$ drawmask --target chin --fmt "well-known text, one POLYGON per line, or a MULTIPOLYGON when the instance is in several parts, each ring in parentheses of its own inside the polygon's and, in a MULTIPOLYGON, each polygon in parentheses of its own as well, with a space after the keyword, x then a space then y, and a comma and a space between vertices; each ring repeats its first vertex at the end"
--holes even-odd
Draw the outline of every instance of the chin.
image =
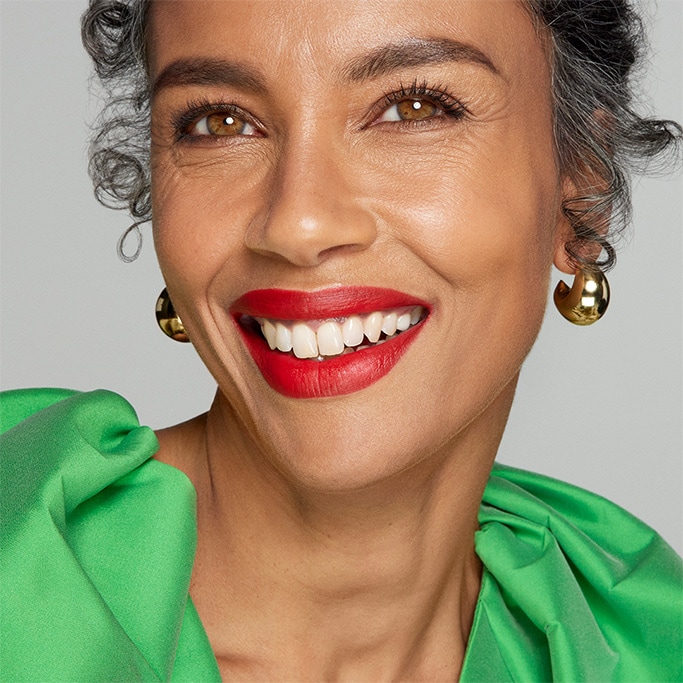
MULTIPOLYGON (((463 401, 457 406, 437 399, 443 392, 428 390, 428 380, 400 381, 398 374, 361 391, 333 398, 308 400, 292 399, 274 393, 269 399, 253 396, 249 402, 262 407, 250 430, 259 446, 255 450, 280 475, 293 486, 320 492, 351 492, 375 487, 398 478, 400 474, 423 465, 426 472, 430 463, 440 461, 439 455, 462 434, 482 409, 482 405, 463 401), (405 384, 411 384, 416 393, 405 393, 405 384), (424 410, 415 411, 416 403, 425 406, 424 410)), ((263 391, 273 392, 268 386, 263 391)))
POLYGON ((276 467, 281 470, 287 479, 298 488, 325 493, 346 493, 369 489, 396 478, 400 473, 412 468, 423 460, 414 449, 401 448, 399 444, 357 443, 341 438, 318 442, 325 443, 325 448, 306 447, 297 449, 293 452, 286 448, 278 448, 276 467))

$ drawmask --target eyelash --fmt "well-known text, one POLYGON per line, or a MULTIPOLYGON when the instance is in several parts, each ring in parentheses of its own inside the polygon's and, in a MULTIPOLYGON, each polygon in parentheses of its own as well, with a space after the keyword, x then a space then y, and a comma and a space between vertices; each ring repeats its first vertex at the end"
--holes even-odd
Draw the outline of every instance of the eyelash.
POLYGON ((174 114, 171 121, 173 128, 176 132, 176 138, 179 140, 198 137, 214 137, 212 136, 197 136, 188 130, 193 126, 203 117, 217 112, 228 114, 244 120, 254 126, 258 131, 262 129, 249 114, 238 106, 224 102, 218 101, 211 101, 207 99, 189 101, 183 110, 174 114))
MULTIPOLYGON (((465 104, 451 95, 442 86, 430 86, 425 82, 414 81, 411 85, 407 86, 401 84, 398 89, 387 91, 373 108, 370 125, 382 112, 406 99, 425 99, 441 108, 446 116, 456 119, 463 117, 470 112, 465 104)), ((212 136, 199 136, 189 131, 196 124, 202 117, 219 112, 235 116, 248 122, 260 131, 261 127, 256 122, 247 112, 233 104, 205 99, 189 101, 185 108, 172 116, 172 125, 176 133, 176 137, 178 141, 202 137, 212 136)), ((409 121, 391 122, 399 125, 410 126, 423 125, 432 118, 419 121, 409 121)))
MULTIPOLYGON (((398 89, 386 92, 373 110, 372 121, 382 112, 406 99, 427 100, 441 108, 446 116, 457 119, 464 117, 469 111, 466 105, 461 101, 449 94, 446 89, 441 86, 429 86, 426 81, 421 82, 415 81, 407 87, 401 84, 398 89)), ((394 122, 404 125, 422 125, 430 119, 419 121, 410 121, 394 122)))

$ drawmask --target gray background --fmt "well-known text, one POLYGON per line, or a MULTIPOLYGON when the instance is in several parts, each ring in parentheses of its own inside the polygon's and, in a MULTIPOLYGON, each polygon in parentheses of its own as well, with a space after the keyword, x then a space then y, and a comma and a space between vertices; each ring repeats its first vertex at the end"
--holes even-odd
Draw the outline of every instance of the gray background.
MULTIPOLYGON (((2 387, 59 386, 87 390, 103 386, 123 394, 136 407, 142 422, 157 427, 180 421, 209 408, 215 385, 190 346, 172 343, 157 330, 152 309, 163 283, 155 262, 148 225, 142 256, 133 265, 122 264, 115 255, 116 240, 130 222, 124 213, 105 210, 94 201, 86 171, 85 140, 98 103, 86 93, 90 67, 80 45, 78 20, 85 0, 1 0, 1 136, 0 140, 2 289, 0 367, 2 387)), ((551 305, 539 339, 524 368, 516 402, 498 458, 501 462, 550 474, 607 496, 655 527, 680 553, 683 549, 682 388, 682 266, 683 184, 680 174, 673 179, 636 181, 634 236, 611 275, 613 299, 606 318, 591 328, 577 328, 562 320, 551 305)), ((644 82, 648 105, 660 115, 683 120, 682 79, 683 0, 644 2, 654 46, 644 82)))

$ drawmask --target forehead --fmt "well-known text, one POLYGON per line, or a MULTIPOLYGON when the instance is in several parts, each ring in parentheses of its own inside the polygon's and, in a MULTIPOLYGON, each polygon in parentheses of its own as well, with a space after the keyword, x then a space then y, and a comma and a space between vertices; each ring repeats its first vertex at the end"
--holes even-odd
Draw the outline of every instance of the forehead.
POLYGON ((180 59, 213 58, 234 60, 264 73, 286 78, 297 71, 311 78, 349 73, 360 56, 384 45, 409 45, 411 41, 447 39, 470 49, 471 62, 488 61, 495 71, 506 77, 518 77, 531 70, 545 70, 547 59, 539 34, 524 0, 154 0, 151 5, 148 44, 149 69, 152 79, 171 62, 180 59))

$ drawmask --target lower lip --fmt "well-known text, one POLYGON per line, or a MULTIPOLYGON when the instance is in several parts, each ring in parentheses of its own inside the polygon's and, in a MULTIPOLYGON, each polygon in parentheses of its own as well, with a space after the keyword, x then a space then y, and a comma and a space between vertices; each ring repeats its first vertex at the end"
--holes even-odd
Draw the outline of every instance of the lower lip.
POLYGON ((272 351, 266 342, 257 332, 248 330, 237 323, 248 349, 261 373, 272 388, 283 395, 294 398, 316 398, 338 396, 359 391, 373 384, 390 372, 414 340, 423 326, 421 322, 406 331, 378 345, 321 361, 297 358, 279 351, 272 351))

